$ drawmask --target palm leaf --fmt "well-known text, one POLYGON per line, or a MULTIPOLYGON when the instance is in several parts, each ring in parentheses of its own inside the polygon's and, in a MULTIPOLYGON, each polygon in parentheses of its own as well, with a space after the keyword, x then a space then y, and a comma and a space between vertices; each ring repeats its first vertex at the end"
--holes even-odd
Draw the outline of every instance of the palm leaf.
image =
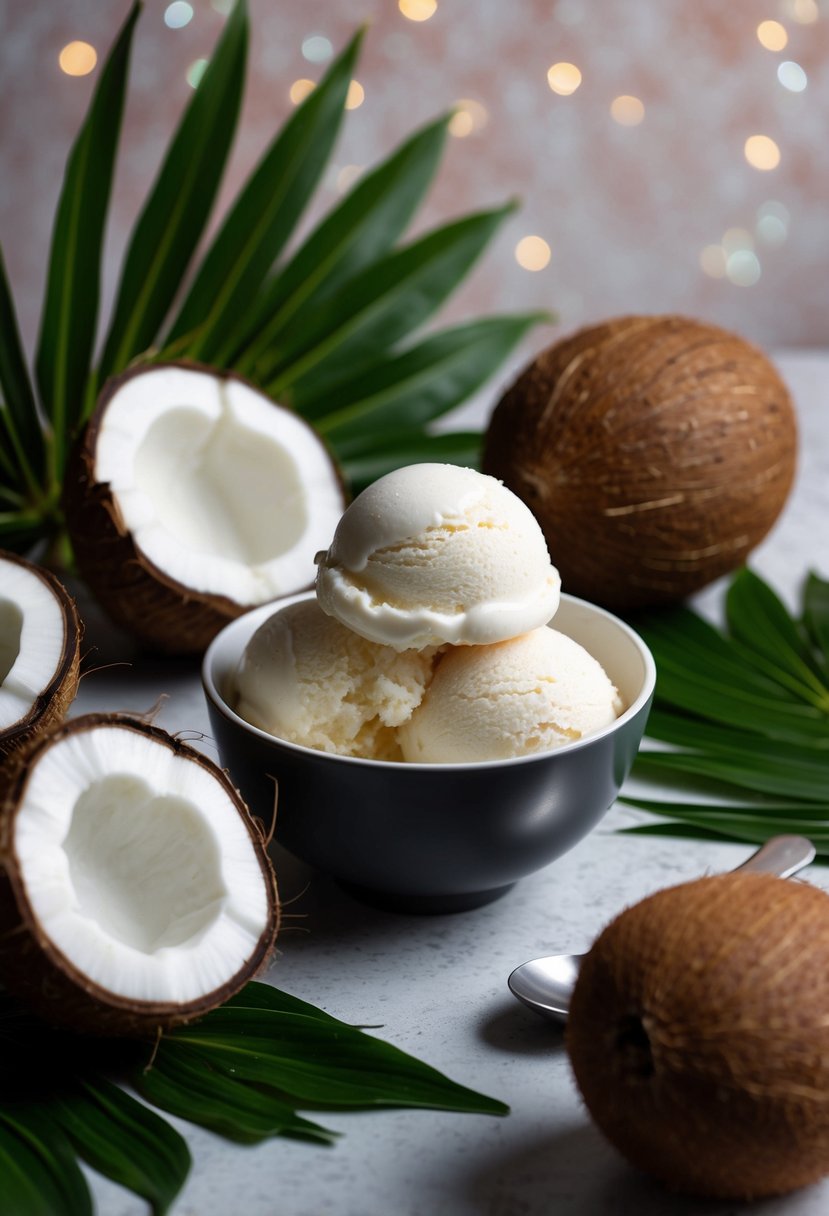
POLYGON ((779 598, 760 578, 747 568, 735 575, 727 592, 726 607, 730 631, 780 683, 788 684, 800 698, 822 710, 829 711, 829 688, 815 671, 806 643, 797 625, 779 598))
POLYGON ((112 318, 98 373, 98 382, 125 367, 130 360, 151 346, 168 312, 202 234, 221 179, 239 114, 246 59, 248 28, 245 0, 237 0, 215 51, 177 129, 154 186, 135 227, 127 251, 112 318))
POLYGON ((33 392, 26 366, 13 300, 6 273, 4 260, 0 248, 0 383, 3 399, 0 409, 0 438, 2 442, 0 457, 5 484, 20 489, 35 498, 41 493, 45 468, 45 448, 33 392))
POLYGON ((190 1169, 190 1153, 184 1140, 167 1122, 112 1083, 102 1078, 81 1081, 76 1092, 56 1099, 50 1106, 78 1154, 96 1171, 143 1197, 150 1203, 154 1216, 165 1216, 183 1186, 190 1169))
POLYGON ((41 400, 52 425, 53 458, 56 472, 62 470, 68 445, 82 412, 97 325, 102 247, 123 109, 131 43, 140 5, 134 4, 105 63, 87 115, 69 157, 53 230, 46 291, 35 363, 41 400))
MULTIPOLYGON (((725 599, 730 638, 722 636, 688 610, 646 618, 645 637, 653 646, 658 672, 655 704, 646 733, 666 747, 639 752, 632 774, 674 788, 676 798, 650 799, 626 788, 622 801, 670 821, 657 826, 660 834, 712 833, 721 838, 760 841, 778 832, 802 831, 829 857, 829 688, 818 673, 826 669, 828 586, 815 576, 804 587, 804 632, 774 591, 753 572, 743 569, 733 578, 725 599)), ((657 830, 651 825, 640 825, 635 831, 657 830)))
POLYGON ((484 384, 532 326, 545 318, 547 314, 534 314, 487 318, 440 332, 396 356, 392 356, 333 386, 329 394, 308 400, 300 384, 294 392, 294 406, 304 417, 313 419, 318 430, 332 443, 340 446, 350 440, 362 440, 383 431, 387 436, 399 430, 416 430, 453 409, 484 384))
POLYGON ((174 1115, 205 1127, 227 1138, 244 1143, 256 1143, 264 1139, 281 1135, 328 1144, 334 1141, 336 1134, 299 1115, 288 1102, 263 1085, 251 1083, 237 1077, 229 1077, 212 1066, 204 1055, 181 1050, 166 1050, 154 1061, 152 1067, 135 1078, 140 1093, 150 1102, 174 1115))
POLYGON ((507 215, 515 208, 511 205, 462 219, 430 233, 366 268, 318 308, 307 304, 295 313, 289 332, 280 346, 258 363, 254 373, 275 397, 282 398, 294 384, 305 379, 304 391, 311 392, 308 381, 314 375, 315 392, 324 392, 328 384, 342 378, 344 371, 375 362, 378 351, 387 350, 427 320, 470 269, 507 215))
POLYGON ((470 431, 446 432, 436 435, 422 431, 411 433, 399 433, 392 436, 378 435, 376 448, 366 446, 361 452, 353 449, 339 454, 342 469, 355 493, 386 473, 413 463, 435 461, 475 468, 479 464, 482 438, 481 433, 470 431))
POLYGON ((445 143, 448 117, 442 117, 416 133, 375 169, 365 175, 310 235, 283 269, 273 277, 216 357, 221 361, 231 363, 243 372, 249 372, 290 323, 298 308, 312 301, 315 307, 333 294, 344 282, 388 252, 407 226, 434 175, 445 143))
POLYGON ((804 622, 813 644, 822 655, 824 672, 828 671, 827 662, 829 655, 829 583, 812 572, 807 577, 803 594, 804 622))
POLYGON ((0 1108, 0 1194, 3 1212, 13 1216, 93 1216, 92 1202, 88 1187, 65 1135, 32 1104, 22 1103, 18 1105, 7 1104, 0 1108))
POLYGON ((321 175, 340 128, 347 93, 362 37, 361 30, 285 125, 236 201, 204 259, 168 339, 168 343, 191 331, 196 331, 185 352, 190 357, 210 362, 224 343, 227 329, 258 291, 270 268, 286 244, 321 175))
POLYGON ((28 511, 13 511, 0 512, 0 546, 18 553, 24 553, 42 537, 44 532, 44 523, 42 515, 34 510, 28 511))
POLYGON ((189 1052, 208 1052, 213 1066, 227 1075, 271 1086, 301 1105, 368 1109, 374 1106, 402 1106, 496 1114, 506 1113, 506 1106, 458 1084, 387 1043, 344 1023, 335 1024, 305 1015, 285 1012, 275 1018, 273 1011, 225 1005, 200 1023, 181 1029, 162 1043, 158 1053, 177 1052, 183 1045, 189 1052))

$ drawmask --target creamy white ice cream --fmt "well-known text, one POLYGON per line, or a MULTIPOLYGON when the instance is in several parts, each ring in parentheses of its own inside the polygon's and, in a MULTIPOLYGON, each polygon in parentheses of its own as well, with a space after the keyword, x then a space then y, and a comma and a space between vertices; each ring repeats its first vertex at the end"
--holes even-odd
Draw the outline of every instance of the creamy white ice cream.
POLYGON ((323 610, 365 638, 402 650, 450 643, 468 645, 492 643, 524 633, 551 620, 559 604, 560 579, 550 560, 542 531, 528 507, 496 479, 465 468, 440 464, 419 464, 403 468, 381 478, 358 496, 343 515, 327 553, 318 556, 317 595, 323 610))
POLYGON ((328 752, 377 759, 402 760, 395 729, 407 720, 420 702, 433 667, 434 649, 401 652, 368 641, 325 614, 314 600, 306 600, 278 609, 253 635, 243 655, 236 675, 237 713, 253 725, 283 739, 328 752))
POLYGON ((439 657, 432 680, 420 705, 398 731, 403 757, 408 762, 475 762, 527 755, 560 747, 609 726, 623 709, 619 695, 601 666, 584 648, 563 633, 542 627, 510 640, 487 646, 450 648, 439 657))

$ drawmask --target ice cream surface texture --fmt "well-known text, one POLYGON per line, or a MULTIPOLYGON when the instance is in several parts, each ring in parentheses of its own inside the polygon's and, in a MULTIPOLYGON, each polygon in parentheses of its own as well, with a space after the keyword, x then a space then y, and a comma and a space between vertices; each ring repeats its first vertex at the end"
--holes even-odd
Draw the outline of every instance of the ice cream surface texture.
POLYGON ((402 650, 443 644, 476 645, 501 641, 541 626, 552 618, 559 604, 560 579, 550 560, 543 534, 530 509, 496 479, 467 468, 441 464, 417 464, 388 473, 363 491, 342 515, 329 550, 318 557, 317 596, 324 611, 369 640, 402 650))
POLYGON ((612 723, 623 709, 619 695, 600 664, 583 647, 561 632, 543 627, 495 645, 451 648, 441 655, 423 701, 398 731, 403 757, 408 762, 463 763, 511 758, 551 750, 593 733, 612 723))
POLYGON ((402 760, 395 729, 409 718, 421 699, 433 667, 434 650, 399 652, 368 641, 325 614, 314 600, 304 600, 279 609, 261 625, 249 642, 236 673, 237 712, 250 723, 275 736, 313 748, 344 755, 387 760, 402 760))

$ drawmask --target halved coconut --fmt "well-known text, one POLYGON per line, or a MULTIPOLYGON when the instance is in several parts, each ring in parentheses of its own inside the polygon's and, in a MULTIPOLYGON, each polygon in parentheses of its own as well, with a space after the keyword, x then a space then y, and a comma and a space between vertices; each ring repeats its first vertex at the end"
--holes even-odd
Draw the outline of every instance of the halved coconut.
POLYGON ((38 741, 4 798, 0 816, 0 978, 40 1015, 52 1023, 100 1035, 143 1035, 192 1020, 236 993, 268 958, 276 936, 279 914, 275 880, 259 828, 224 772, 202 754, 150 724, 118 715, 93 714, 71 720, 38 741))
POLYGON ((194 365, 162 364, 136 368, 109 383, 82 439, 65 490, 67 523, 81 572, 110 615, 148 645, 173 653, 200 652, 227 621, 264 602, 309 587, 315 578, 314 554, 328 544, 346 503, 338 470, 320 437, 307 423, 238 377, 194 365))
POLYGON ((13 553, 0 551, 0 766, 6 765, 36 734, 61 721, 77 691, 79 675, 81 627, 73 599, 54 575, 13 553))

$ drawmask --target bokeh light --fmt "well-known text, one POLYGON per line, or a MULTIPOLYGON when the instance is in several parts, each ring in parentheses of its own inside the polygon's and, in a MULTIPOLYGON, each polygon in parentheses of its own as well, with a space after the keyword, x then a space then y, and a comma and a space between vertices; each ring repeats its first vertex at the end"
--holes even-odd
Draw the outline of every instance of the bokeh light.
POLYGON ((313 90, 315 86, 315 82, 306 78, 300 78, 292 83, 289 90, 289 98, 294 105, 299 105, 313 90))
POLYGON ((759 279, 761 275, 761 268, 759 260, 753 250, 741 249, 728 255, 726 263, 726 273, 729 281, 738 286, 750 287, 754 285, 759 279))
POLYGON ((514 252, 516 261, 524 269, 535 272, 544 269, 549 263, 551 259, 551 249, 546 240, 536 235, 527 235, 518 241, 514 252))
POLYGON ((84 41, 75 41, 71 42, 63 47, 59 55, 59 66, 64 73, 70 76, 84 76, 93 71, 97 62, 97 52, 92 45, 84 41))
POLYGON ((363 173, 363 166, 356 164, 346 164, 340 168, 337 172, 335 180, 335 188, 338 193, 346 193, 356 182, 363 173))
POLYGON ((742 250, 752 250, 754 247, 754 240, 752 235, 747 229, 740 227, 731 227, 724 232, 721 242, 721 246, 726 255, 742 250))
POLYGON ((727 256, 721 245, 712 244, 704 247, 700 254, 700 265, 704 273, 710 277, 717 279, 726 278, 726 264, 727 256))
POLYGON ((801 24, 810 24, 815 22, 819 19, 820 13, 816 0, 785 0, 784 7, 787 16, 801 24))
POLYGON ((759 41, 764 48, 771 51, 779 51, 785 48, 788 42, 788 34, 784 26, 776 20, 764 20, 756 27, 756 34, 759 41))
POLYGON ((398 0, 398 7, 403 16, 414 22, 422 22, 427 20, 433 16, 437 9, 437 0, 398 0))
POLYGON ((791 92, 799 93, 807 89, 808 79, 805 70, 797 63, 793 61, 783 61, 777 67, 777 78, 781 85, 791 92))
POLYGON ((448 130, 453 136, 463 138, 484 128, 488 121, 488 113, 485 107, 479 102, 473 99, 460 99, 455 104, 455 111, 448 124, 448 130))
POLYGON ((582 82, 582 73, 576 65, 568 62, 559 62, 554 64, 548 69, 547 78, 550 89, 557 94, 564 96, 570 95, 576 91, 582 82))
POLYGON ((314 63, 321 63, 326 61, 333 55, 333 45, 329 39, 321 35, 310 35, 303 40, 301 48, 303 57, 308 61, 314 63))
POLYGON ((781 157, 779 147, 773 139, 765 135, 758 134, 751 136, 745 141, 744 152, 746 160, 753 168, 763 171, 773 170, 779 165, 781 157))
POLYGON ((645 114, 645 108, 643 103, 639 98, 629 95, 620 95, 612 101, 610 109, 611 116, 616 123, 623 126, 637 126, 643 121, 645 114))
POLYGON ((169 4, 165 10, 164 15, 164 22, 169 28, 174 29, 184 28, 192 19, 194 15, 193 7, 185 0, 173 0, 173 3, 169 4))
POLYGON ((352 79, 349 84, 345 104, 346 110, 353 110, 358 108, 362 105, 365 98, 365 91, 362 85, 356 80, 352 79))
POLYGON ((191 88, 196 88, 201 80, 207 67, 209 61, 205 58, 199 58, 192 63, 188 68, 186 74, 186 79, 191 88))
POLYGON ((787 241, 790 221, 790 214, 785 205, 775 200, 768 200, 757 209, 756 234, 758 239, 767 246, 778 247, 787 241))

